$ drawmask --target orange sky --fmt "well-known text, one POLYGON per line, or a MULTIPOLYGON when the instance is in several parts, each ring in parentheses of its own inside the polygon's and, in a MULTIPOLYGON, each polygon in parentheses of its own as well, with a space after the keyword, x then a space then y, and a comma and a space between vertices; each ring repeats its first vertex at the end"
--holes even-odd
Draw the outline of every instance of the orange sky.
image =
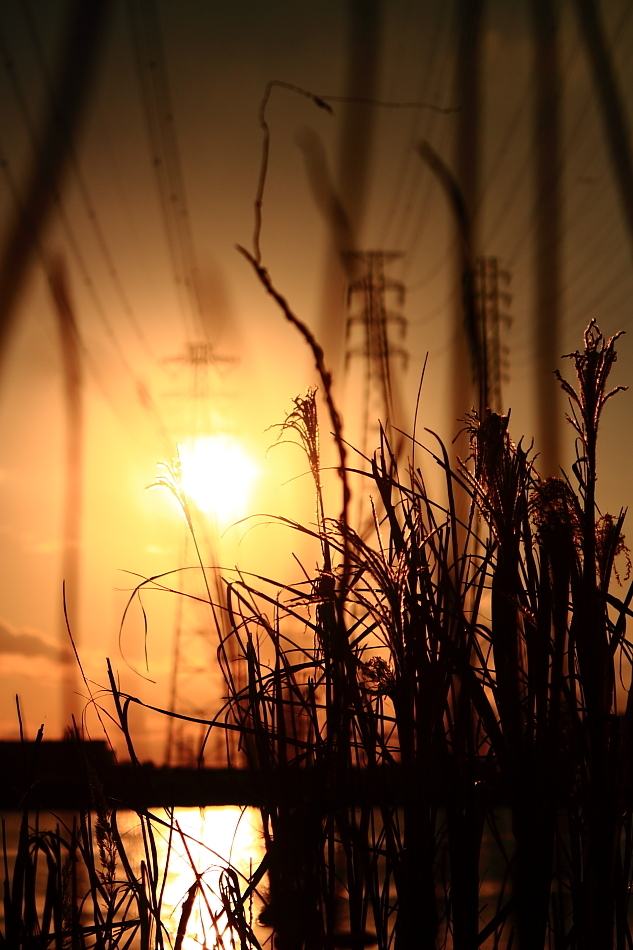
MULTIPOLYGON (((175 602, 158 593, 148 599, 150 684, 132 671, 118 650, 118 627, 130 580, 125 571, 148 575, 178 567, 183 526, 166 492, 144 490, 156 475, 156 461, 172 456, 174 442, 188 435, 190 377, 175 359, 198 331, 177 293, 157 193, 125 4, 115 7, 84 121, 75 138, 78 173, 71 168, 42 240, 44 253, 65 256, 84 351, 86 418, 80 608, 76 631, 89 675, 104 684, 104 656, 111 656, 126 688, 160 705, 166 702, 175 602), (102 252, 105 243, 118 279, 102 252)), ((346 62, 346 5, 339 0, 213 3, 158 3, 193 241, 198 256, 209 337, 219 353, 236 359, 209 380, 215 424, 242 440, 262 470, 252 509, 310 520, 312 514, 308 479, 286 483, 306 470, 298 450, 285 446, 266 453, 276 434, 264 431, 292 408, 292 399, 315 381, 308 352, 256 281, 234 244, 250 245, 261 144, 258 110, 266 82, 278 78, 324 95, 343 94, 346 62)), ((1 359, 0 400, 0 734, 15 734, 14 693, 19 692, 30 735, 44 721, 49 739, 60 735, 59 663, 64 420, 60 354, 50 294, 41 265, 35 260, 16 310, 13 332, 1 359)), ((425 352, 430 356, 419 421, 451 439, 456 429, 447 409, 455 242, 445 197, 413 148, 424 137, 450 164, 457 118, 421 110, 383 110, 377 110, 360 246, 405 251, 390 273, 407 284, 409 371, 401 380, 404 404, 412 408, 425 352)), ((478 252, 501 257, 512 273, 509 381, 504 392, 515 437, 533 434, 533 254, 531 125, 532 51, 525 5, 493 0, 485 18, 481 194, 478 252)), ((633 287, 630 242, 625 231, 591 78, 573 14, 566 4, 561 19, 563 195, 563 353, 578 347, 588 318, 595 316, 606 334, 629 328, 633 287)), ((333 117, 287 90, 274 90, 267 115, 272 135, 262 237, 263 261, 297 313, 315 329, 319 326, 327 245, 326 227, 313 200, 296 137, 307 128, 318 134, 333 167, 344 109, 336 107, 333 117)), ((452 81, 456 52, 454 3, 437 0, 422 4, 393 0, 384 4, 379 98, 455 106, 452 81)), ((11 181, 20 183, 30 157, 28 135, 6 57, 10 57, 36 126, 44 112, 46 82, 33 40, 39 36, 51 72, 59 44, 62 4, 31 3, 34 32, 23 15, 27 5, 14 0, 0 10, 3 52, 0 64, 0 146, 7 163, 0 185, 0 217, 5 229, 14 210, 11 181)), ((626 394, 609 406, 604 432, 600 487, 606 508, 630 502, 630 397, 626 394)), ((240 547, 230 534, 222 554, 250 569, 291 572, 291 545, 286 531, 269 525, 248 533, 240 547)), ((606 0, 601 4, 622 91, 633 91, 633 18, 625 0, 606 0)), ((130 664, 142 661, 142 628, 137 616, 123 636, 130 664)), ((615 381, 632 383, 633 342, 623 337, 615 381)), ((161 757, 161 725, 147 718, 141 753, 161 757)), ((355 402, 336 376, 340 401, 355 402)), ((325 342, 328 358, 340 369, 332 346, 325 342)))

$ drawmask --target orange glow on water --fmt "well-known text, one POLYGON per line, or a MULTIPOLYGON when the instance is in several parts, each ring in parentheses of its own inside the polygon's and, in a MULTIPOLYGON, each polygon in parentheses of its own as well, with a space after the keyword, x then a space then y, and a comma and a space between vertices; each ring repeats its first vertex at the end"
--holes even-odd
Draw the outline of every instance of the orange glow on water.
MULTIPOLYGON (((197 879, 200 885, 187 924, 182 946, 184 950, 197 950, 206 946, 233 947, 221 898, 223 871, 230 866, 235 870, 241 891, 245 890, 245 882, 264 857, 264 848, 258 809, 232 806, 210 808, 176 808, 173 818, 174 831, 170 836, 166 826, 154 825, 158 864, 165 874, 165 884, 162 899, 161 918, 171 938, 175 938, 179 928, 183 906, 191 887, 197 879)), ((139 861, 144 852, 136 814, 126 811, 120 818, 126 844, 139 861)), ((257 931, 256 918, 262 903, 255 897, 249 915, 257 931)), ((165 813, 162 819, 169 825, 170 817, 165 813)))

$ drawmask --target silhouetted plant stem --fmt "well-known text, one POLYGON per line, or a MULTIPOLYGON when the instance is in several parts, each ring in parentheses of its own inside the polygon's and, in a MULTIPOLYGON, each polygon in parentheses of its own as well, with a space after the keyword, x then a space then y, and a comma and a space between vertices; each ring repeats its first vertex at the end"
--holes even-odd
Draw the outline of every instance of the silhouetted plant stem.
MULTIPOLYGON (((332 432, 339 458, 338 472, 341 481, 343 498, 340 519, 343 526, 347 526, 349 522, 348 518, 350 494, 347 472, 345 443, 343 437, 342 422, 333 398, 331 373, 326 369, 323 349, 309 329, 293 312, 285 298, 276 290, 266 269, 243 246, 237 245, 237 250, 248 260, 268 294, 275 300, 289 322, 297 329, 308 345, 313 355, 317 372, 321 381, 332 427, 332 432)), ((340 586, 343 597, 348 582, 349 560, 346 541, 343 547, 343 560, 340 586)))

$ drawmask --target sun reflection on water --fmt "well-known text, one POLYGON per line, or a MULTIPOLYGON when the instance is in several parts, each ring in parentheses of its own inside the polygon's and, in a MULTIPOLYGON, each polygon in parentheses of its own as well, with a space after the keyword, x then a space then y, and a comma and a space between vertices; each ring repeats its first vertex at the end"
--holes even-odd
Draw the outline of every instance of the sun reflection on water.
MULTIPOLYGON (((155 824, 158 867, 167 869, 162 900, 161 920, 174 942, 178 932, 184 904, 196 879, 200 882, 187 924, 182 950, 231 947, 232 943, 228 933, 220 893, 222 872, 230 865, 237 873, 241 891, 246 890, 246 881, 262 860, 264 849, 258 809, 230 806, 209 808, 178 808, 174 810, 172 839, 166 826, 155 824)), ((140 858, 142 850, 142 836, 136 815, 129 813, 120 822, 124 843, 140 858)), ((256 932, 260 904, 256 897, 245 909, 247 919, 256 932)), ((170 816, 156 809, 157 816, 168 824, 170 816)))

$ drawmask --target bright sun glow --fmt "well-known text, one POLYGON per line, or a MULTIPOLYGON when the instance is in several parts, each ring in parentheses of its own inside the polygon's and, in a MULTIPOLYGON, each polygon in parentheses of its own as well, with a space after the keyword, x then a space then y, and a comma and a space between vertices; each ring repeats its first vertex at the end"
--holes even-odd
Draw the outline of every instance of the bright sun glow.
POLYGON ((188 497, 205 513, 215 516, 220 524, 226 525, 244 516, 247 512, 248 503, 253 484, 257 476, 257 467, 239 443, 229 436, 223 435, 200 436, 186 440, 178 447, 181 466, 181 486, 188 497))

